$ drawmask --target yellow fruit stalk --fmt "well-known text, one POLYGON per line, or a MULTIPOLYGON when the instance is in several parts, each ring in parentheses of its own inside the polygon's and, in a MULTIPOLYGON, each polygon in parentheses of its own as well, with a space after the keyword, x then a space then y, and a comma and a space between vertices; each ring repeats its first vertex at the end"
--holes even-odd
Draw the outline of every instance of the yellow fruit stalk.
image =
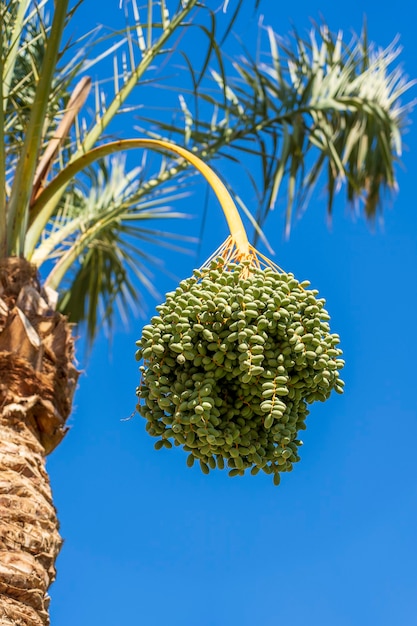
POLYGON ((182 148, 161 142, 145 142, 149 148, 152 144, 170 150, 192 162, 211 184, 223 208, 231 234, 202 267, 180 283, 176 290, 166 295, 166 301, 157 308, 158 313, 143 329, 136 356, 140 362, 141 381, 137 391, 139 413, 147 420, 146 429, 151 436, 157 437, 156 448, 180 446, 188 453, 187 465, 192 466, 197 459, 203 473, 208 474, 211 469, 228 467, 230 476, 243 475, 247 469, 254 475, 261 470, 273 476, 274 484, 279 484, 281 473, 290 471, 299 459, 299 431, 304 429, 309 403, 327 400, 332 390, 342 393, 344 384, 338 373, 343 366, 338 334, 331 334, 323 299, 317 298, 317 291, 308 289, 309 282, 299 283, 293 275, 284 272, 250 245, 236 207, 222 182, 200 159, 182 148))

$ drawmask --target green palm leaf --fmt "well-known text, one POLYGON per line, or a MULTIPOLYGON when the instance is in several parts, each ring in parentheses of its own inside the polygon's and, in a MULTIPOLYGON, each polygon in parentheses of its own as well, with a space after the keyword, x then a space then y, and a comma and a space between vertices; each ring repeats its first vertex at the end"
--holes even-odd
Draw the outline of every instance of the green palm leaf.
POLYGON ((55 289, 59 287, 63 294, 59 302, 59 309, 68 315, 72 323, 86 322, 88 339, 92 342, 99 328, 104 327, 110 332, 115 312, 125 321, 131 313, 137 314, 143 304, 143 290, 147 291, 156 297, 156 292, 150 277, 150 267, 154 265, 161 269, 161 261, 149 251, 160 246, 183 252, 188 251, 174 242, 181 241, 195 244, 195 239, 168 232, 151 225, 169 219, 187 219, 187 215, 172 210, 171 204, 190 194, 190 183, 188 175, 176 180, 175 185, 158 186, 143 199, 141 190, 147 169, 145 158, 141 166, 126 170, 125 157, 117 156, 98 161, 94 167, 88 168, 79 179, 75 179, 49 223, 31 260, 46 274, 45 284, 55 289))
POLYGON ((260 200, 256 215, 257 223, 262 225, 281 194, 284 180, 286 184, 286 230, 289 235, 294 206, 302 208, 317 181, 322 180, 327 188, 327 212, 332 215, 336 193, 344 183, 348 205, 363 204, 366 218, 373 219, 381 207, 385 191, 396 191, 395 165, 401 156, 403 134, 411 104, 401 105, 401 98, 414 83, 406 81, 401 69, 391 67, 401 51, 395 42, 383 50, 368 44, 365 27, 360 40, 344 43, 341 32, 334 36, 326 26, 314 28, 306 41, 295 32, 292 45, 283 42, 270 28, 266 29, 269 45, 269 56, 261 62, 251 59, 247 50, 241 59, 231 61, 236 75, 225 72, 222 61, 220 74, 212 70, 213 85, 192 92, 193 98, 182 96, 181 107, 184 114, 184 127, 141 117, 143 132, 151 125, 162 134, 179 135, 208 159, 222 155, 240 160, 239 154, 251 154, 261 162, 262 183, 254 183, 260 200), (197 97, 200 109, 192 104, 197 97))
POLYGON ((63 30, 71 16, 60 3, 54 14, 52 1, 10 0, 1 3, 0 72, 3 78, 0 123, 1 188, 0 199, 0 254, 23 253, 40 267, 50 287, 66 286, 59 305, 76 321, 85 321, 91 339, 100 323, 109 325, 116 310, 125 315, 141 301, 140 290, 150 286, 145 267, 153 262, 149 245, 174 245, 174 236, 158 226, 160 219, 185 217, 170 206, 188 191, 190 180, 187 161, 163 157, 158 171, 126 167, 122 160, 100 161, 76 176, 66 187, 58 184, 66 172, 94 147, 102 144, 116 116, 133 112, 126 103, 136 85, 157 85, 158 90, 172 91, 172 79, 163 83, 155 71, 161 59, 177 72, 177 59, 182 58, 181 81, 188 75, 190 89, 175 89, 178 107, 157 111, 151 102, 149 115, 144 106, 138 119, 141 133, 153 138, 180 142, 206 160, 226 158, 242 167, 242 159, 259 203, 251 213, 241 198, 235 198, 253 226, 256 237, 263 237, 261 228, 271 208, 284 201, 288 234, 295 209, 306 206, 315 185, 322 181, 327 190, 327 210, 331 216, 337 194, 344 185, 349 204, 363 203, 366 216, 372 220, 380 208, 384 191, 396 189, 395 165, 401 154, 401 140, 410 106, 399 102, 410 86, 399 69, 391 69, 399 51, 395 43, 384 51, 367 44, 366 30, 358 40, 345 44, 341 34, 332 35, 325 26, 315 28, 305 40, 295 33, 291 44, 280 39, 270 28, 263 29, 268 51, 254 60, 247 49, 240 58, 227 59, 223 44, 237 18, 242 1, 229 8, 229 22, 219 36, 218 14, 194 0, 178 3, 150 1, 143 7, 131 1, 131 24, 121 32, 92 31, 78 42, 61 44, 63 30), (198 28, 205 46, 199 68, 179 43, 189 30, 198 28), (110 59, 113 63, 113 79, 92 85, 85 73, 94 65, 110 59))

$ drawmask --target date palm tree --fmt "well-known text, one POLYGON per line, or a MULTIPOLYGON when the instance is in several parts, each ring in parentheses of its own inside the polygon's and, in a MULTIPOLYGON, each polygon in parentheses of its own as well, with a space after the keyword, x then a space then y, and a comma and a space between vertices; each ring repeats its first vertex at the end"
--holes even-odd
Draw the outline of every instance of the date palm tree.
MULTIPOLYGON (((148 2, 144 11, 131 1, 131 26, 113 42, 108 36, 98 41, 94 33, 74 44, 63 44, 65 27, 73 15, 68 0, 0 0, 0 10, 0 286, 0 624, 48 625, 48 588, 55 576, 55 562, 61 542, 44 459, 64 438, 78 376, 74 361, 73 324, 82 324, 91 343, 103 324, 110 330, 115 314, 127 316, 130 310, 141 306, 141 290, 153 290, 146 271, 153 258, 143 251, 143 243, 175 245, 174 236, 156 227, 159 221, 184 216, 166 206, 188 193, 192 174, 185 153, 166 142, 174 141, 208 161, 221 157, 245 162, 251 158, 259 165, 260 177, 251 177, 260 202, 251 213, 237 197, 255 228, 255 236, 262 236, 261 227, 285 182, 287 234, 294 208, 304 207, 315 184, 321 180, 327 186, 328 212, 332 212, 335 194, 344 186, 350 205, 363 203, 366 216, 372 220, 380 209, 384 190, 396 190, 395 163, 401 153, 401 141, 408 106, 400 106, 400 97, 409 87, 400 70, 390 68, 398 53, 395 45, 380 51, 367 43, 365 30, 358 40, 347 44, 340 34, 332 35, 325 26, 316 27, 305 41, 296 34, 290 43, 283 41, 270 29, 264 28, 265 53, 254 61, 247 50, 240 58, 224 59, 216 35, 217 15, 196 0, 148 2), (199 73, 184 49, 180 52, 191 89, 168 90, 178 96, 179 108, 157 118, 138 109, 135 116, 143 139, 109 141, 109 125, 118 115, 135 115, 125 104, 136 85, 158 80, 154 68, 172 62, 172 56, 190 27, 198 27, 207 47, 199 73), (145 157, 139 167, 128 168, 121 152, 136 148, 163 148, 161 165, 153 172, 145 157), (113 91, 106 94, 102 85, 92 83, 87 72, 93 63, 113 59, 113 91), (95 58, 91 44, 102 45, 95 58)), ((226 34, 231 29, 243 0, 229 19, 226 34)))

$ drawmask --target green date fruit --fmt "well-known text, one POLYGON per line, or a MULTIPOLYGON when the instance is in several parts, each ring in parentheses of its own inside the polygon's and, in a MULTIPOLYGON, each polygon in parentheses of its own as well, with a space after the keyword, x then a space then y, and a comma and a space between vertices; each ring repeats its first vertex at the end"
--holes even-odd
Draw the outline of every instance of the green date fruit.
POLYGON ((198 458, 202 472, 228 467, 230 476, 243 475, 247 469, 253 476, 260 470, 273 476, 274 484, 279 484, 281 472, 292 471, 293 462, 298 461, 299 431, 304 430, 309 405, 314 401, 326 401, 333 390, 342 394, 344 384, 339 375, 344 363, 338 335, 330 333, 328 312, 324 309, 325 300, 317 298, 318 292, 308 288, 308 282, 299 283, 293 276, 269 267, 254 266, 247 261, 235 263, 218 258, 180 283, 176 290, 167 294, 165 302, 157 307, 157 313, 144 328, 137 345, 136 359, 140 361, 141 381, 137 389, 138 411, 147 421, 147 433, 158 438, 156 449, 178 445, 190 453, 186 463, 191 467, 198 458))

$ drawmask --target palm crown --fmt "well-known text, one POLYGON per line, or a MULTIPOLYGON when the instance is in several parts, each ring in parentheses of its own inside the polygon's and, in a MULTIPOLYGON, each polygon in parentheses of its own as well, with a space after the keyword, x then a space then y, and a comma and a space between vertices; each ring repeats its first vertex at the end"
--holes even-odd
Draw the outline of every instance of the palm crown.
MULTIPOLYGON (((106 156, 125 147, 122 143, 103 148, 90 160, 87 153, 102 142, 110 121, 124 110, 122 106, 136 85, 142 81, 157 57, 173 46, 180 32, 189 28, 198 1, 188 0, 170 14, 166 3, 149 3, 146 15, 132 2, 133 24, 102 56, 112 55, 114 62, 114 91, 106 100, 99 85, 94 86, 95 113, 90 119, 80 113, 93 85, 86 74, 90 65, 82 60, 89 44, 81 42, 71 50, 71 61, 61 43, 64 28, 71 15, 66 1, 57 4, 50 24, 47 0, 36 6, 28 0, 10 0, 2 5, 3 34, 2 39, 3 109, 0 121, 0 149, 3 156, 0 177, 0 255, 22 255, 39 267, 44 266, 45 284, 57 289, 66 284, 58 306, 76 322, 87 320, 89 338, 94 338, 100 317, 110 324, 116 307, 125 315, 129 306, 137 305, 140 291, 134 287, 135 280, 150 289, 145 267, 150 260, 141 249, 141 240, 170 243, 169 235, 148 224, 149 220, 181 216, 166 204, 181 197, 188 183, 187 161, 164 157, 160 170, 150 175, 146 168, 127 169, 123 158, 106 156)), ((335 194, 344 183, 348 202, 364 204, 366 216, 372 219, 380 208, 383 190, 396 188, 394 163, 401 153, 401 138, 408 106, 400 106, 400 98, 409 86, 399 69, 389 70, 399 51, 394 44, 384 51, 367 44, 365 29, 360 39, 347 45, 340 34, 332 35, 325 26, 314 28, 306 41, 295 34, 291 43, 284 42, 269 28, 263 29, 268 47, 260 62, 252 60, 249 52, 225 63, 214 35, 216 16, 205 7, 213 28, 209 30, 203 20, 197 24, 206 39, 206 52, 202 70, 198 74, 185 54, 185 65, 192 87, 178 96, 183 125, 141 115, 140 122, 143 135, 178 141, 208 161, 220 155, 239 160, 248 152, 260 162, 261 180, 252 179, 259 201, 255 212, 250 213, 239 199, 258 232, 284 184, 287 199, 286 230, 289 234, 293 207, 304 206, 317 180, 326 179, 328 213, 332 212, 335 194)))

